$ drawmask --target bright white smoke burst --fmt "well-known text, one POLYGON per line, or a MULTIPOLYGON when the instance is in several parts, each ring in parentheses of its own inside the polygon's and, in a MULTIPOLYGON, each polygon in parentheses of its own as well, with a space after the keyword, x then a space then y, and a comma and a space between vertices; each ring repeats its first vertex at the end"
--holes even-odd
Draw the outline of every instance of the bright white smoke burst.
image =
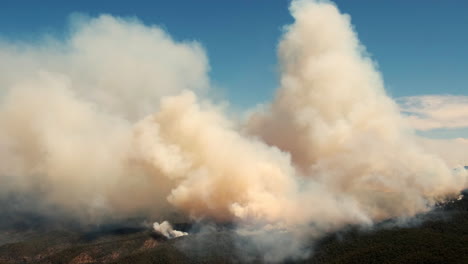
POLYGON ((167 238, 169 238, 169 239, 183 236, 188 235, 188 234, 189 233, 176 230, 174 230, 171 224, 167 221, 163 221, 162 223, 158 223, 158 222, 153 223, 153 230, 163 235, 167 238))
MULTIPOLYGON (((75 22, 70 36, 63 41, 47 39, 38 44, 0 42, 0 196, 10 193, 25 193, 35 195, 46 205, 52 205, 86 221, 112 216, 125 218, 136 214, 161 215, 175 210, 195 220, 203 219, 237 223, 239 233, 254 234, 253 238, 265 251, 265 259, 271 261, 304 256, 302 242, 349 224, 368 225, 388 218, 407 217, 429 210, 438 200, 454 195, 467 186, 466 170, 453 170, 435 154, 424 151, 395 103, 385 92, 381 77, 352 28, 349 16, 341 14, 335 5, 326 1, 298 0, 292 2, 290 10, 296 22, 287 27, 279 45, 280 87, 273 102, 254 112, 241 125, 228 119, 220 108, 204 95, 209 88, 207 58, 201 46, 194 42, 177 43, 158 27, 144 25, 137 21, 105 16, 75 22)), ((169 237, 178 236, 164 223, 154 227, 169 237)))

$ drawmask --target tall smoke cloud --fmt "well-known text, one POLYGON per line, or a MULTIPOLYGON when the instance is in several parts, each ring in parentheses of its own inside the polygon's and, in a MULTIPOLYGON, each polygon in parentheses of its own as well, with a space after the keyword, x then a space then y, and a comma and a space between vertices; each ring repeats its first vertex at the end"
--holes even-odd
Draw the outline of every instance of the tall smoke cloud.
POLYGON ((175 209, 191 219, 236 223, 240 234, 247 235, 264 250, 266 261, 277 261, 289 256, 304 257, 301 243, 349 224, 367 225, 389 218, 410 217, 430 209, 437 201, 456 194, 468 184, 465 170, 453 170, 441 158, 424 150, 396 105, 385 92, 381 76, 354 32, 348 15, 342 15, 334 4, 324 1, 297 0, 292 2, 290 9, 296 22, 286 27, 279 45, 280 85, 274 100, 252 114, 241 124, 226 117, 222 108, 205 96, 209 83, 207 58, 201 46, 194 42, 176 42, 157 26, 146 26, 135 20, 102 16, 92 19, 77 19, 68 38, 64 40, 45 40, 39 44, 21 44, 4 42, 0 43, 0 129, 0 198, 13 194, 27 194, 39 198, 44 206, 52 205, 86 221, 103 217, 130 217, 135 214, 160 215, 175 209))
POLYGON ((158 110, 160 97, 179 94, 182 90, 204 91, 209 86, 207 58, 201 46, 194 42, 177 43, 158 27, 144 25, 134 19, 122 19, 104 15, 93 19, 78 17, 73 20, 69 36, 63 40, 45 39, 35 44, 6 42, 0 43, 0 85, 1 89, 0 108, 0 189, 3 196, 31 193, 41 197, 45 205, 57 206, 68 214, 94 220, 108 213, 112 215, 116 213, 124 215, 149 210, 156 212, 166 203, 165 199, 171 188, 168 177, 152 175, 132 159, 134 124, 147 115, 158 110))

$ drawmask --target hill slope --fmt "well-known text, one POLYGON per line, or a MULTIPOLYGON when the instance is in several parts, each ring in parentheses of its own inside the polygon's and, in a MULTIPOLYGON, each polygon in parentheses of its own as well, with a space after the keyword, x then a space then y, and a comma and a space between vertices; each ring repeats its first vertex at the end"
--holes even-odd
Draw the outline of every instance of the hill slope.
MULTIPOLYGON (((235 240, 236 235, 228 229, 222 229, 209 233, 200 233, 169 240, 149 230, 136 228, 113 228, 113 229, 90 232, 65 231, 39 232, 26 232, 12 231, 0 233, 0 263, 71 263, 75 264, 86 263, 237 263, 247 261, 236 249, 235 240)), ((381 224, 374 230, 361 230, 351 228, 326 236, 314 248, 315 255, 299 263, 468 263, 468 199, 464 198, 444 205, 429 213, 418 217, 422 221, 417 224, 413 223, 405 227, 397 227, 390 221, 381 224)), ((250 252, 253 256, 248 261, 260 263, 262 259, 258 253, 250 252)), ((177 228, 187 229, 187 226, 178 226, 177 228)))

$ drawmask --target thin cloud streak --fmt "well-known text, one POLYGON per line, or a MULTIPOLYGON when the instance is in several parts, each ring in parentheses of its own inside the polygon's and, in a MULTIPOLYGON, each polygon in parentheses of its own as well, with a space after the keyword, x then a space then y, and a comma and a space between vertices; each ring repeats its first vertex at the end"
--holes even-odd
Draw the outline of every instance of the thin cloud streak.
POLYGON ((403 97, 396 100, 399 103, 401 112, 405 114, 407 119, 411 126, 417 130, 426 131, 437 129, 452 129, 468 127, 468 96, 440 95, 424 95, 418 96, 403 97))

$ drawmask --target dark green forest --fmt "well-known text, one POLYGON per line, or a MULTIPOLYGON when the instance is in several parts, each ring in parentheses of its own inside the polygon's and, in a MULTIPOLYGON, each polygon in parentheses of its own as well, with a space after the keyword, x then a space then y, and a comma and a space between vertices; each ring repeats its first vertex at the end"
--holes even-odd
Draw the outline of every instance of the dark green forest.
MULTIPOLYGON (((262 255, 257 252, 241 252, 236 245, 240 242, 229 228, 223 228, 207 233, 193 233, 188 236, 169 240, 148 229, 136 227, 110 227, 97 230, 84 232, 65 230, 65 229, 41 231, 29 230, 0 230, 0 263, 162 263, 240 263, 245 262, 262 263, 262 255)), ((349 227, 324 237, 319 241, 311 242, 310 248, 313 253, 309 258, 301 260, 293 259, 284 261, 290 263, 380 263, 468 263, 468 201, 466 197, 460 200, 455 200, 439 206, 431 212, 418 216, 414 219, 403 224, 390 220, 370 228, 349 227)), ((187 224, 178 224, 176 228, 188 231, 191 227, 187 224)))

